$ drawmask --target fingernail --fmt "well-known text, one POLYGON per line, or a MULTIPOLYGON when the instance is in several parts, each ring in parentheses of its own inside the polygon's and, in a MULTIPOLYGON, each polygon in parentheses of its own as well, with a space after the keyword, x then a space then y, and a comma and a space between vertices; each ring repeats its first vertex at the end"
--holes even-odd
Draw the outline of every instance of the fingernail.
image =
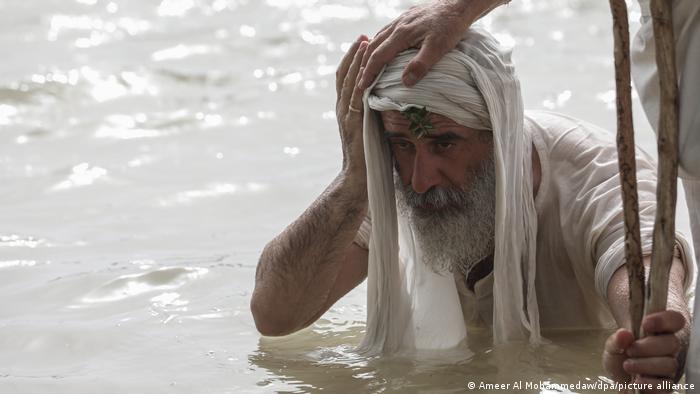
POLYGON ((404 83, 409 86, 411 86, 415 84, 418 80, 418 78, 412 71, 405 76, 404 83))

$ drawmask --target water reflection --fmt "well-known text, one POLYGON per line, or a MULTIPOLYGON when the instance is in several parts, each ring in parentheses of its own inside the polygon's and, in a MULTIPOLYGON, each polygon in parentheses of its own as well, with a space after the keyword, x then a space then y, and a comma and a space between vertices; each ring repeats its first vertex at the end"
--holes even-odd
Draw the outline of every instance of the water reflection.
POLYGON ((183 45, 181 44, 176 46, 160 50, 155 52, 151 55, 151 59, 156 62, 162 62, 160 61, 181 59, 192 56, 197 55, 213 53, 220 53, 221 49, 218 47, 207 45, 183 45))
POLYGON ((556 98, 552 99, 553 98, 549 97, 542 102, 542 107, 552 110, 564 107, 569 100, 572 96, 572 93, 569 89, 557 94, 556 98))
MULTIPOLYGON (((106 20, 98 16, 84 15, 75 15, 57 14, 52 16, 49 24, 49 28, 46 34, 46 39, 51 42, 60 40, 63 35, 68 35, 73 36, 77 34, 84 35, 74 40, 73 43, 77 48, 89 48, 116 39, 121 39, 127 36, 135 36, 151 29, 151 23, 145 20, 126 17, 120 17, 113 20, 106 20)), ((115 14, 118 10, 118 4, 111 2, 106 5, 106 11, 110 14, 115 14)))
POLYGON ((367 17, 370 11, 365 7, 354 7, 338 4, 326 4, 318 7, 308 8, 304 9, 301 14, 304 20, 309 23, 317 24, 330 19, 342 19, 350 21, 356 21, 367 17))
POLYGON ((32 236, 21 236, 14 234, 9 235, 0 235, 0 247, 18 247, 35 248, 39 246, 52 246, 43 239, 36 238, 32 236))
MULTIPOLYGON (((500 384, 518 381, 535 383, 572 384, 583 382, 608 381, 601 376, 600 359, 603 341, 609 333, 601 331, 585 332, 549 332, 552 343, 535 348, 525 344, 513 344, 492 347, 490 334, 484 329, 471 332, 466 344, 461 348, 439 352, 417 351, 392 356, 364 357, 353 350, 363 334, 363 326, 336 326, 327 330, 307 329, 287 337, 277 338, 260 338, 256 351, 249 356, 249 362, 267 371, 268 376, 257 384, 269 390, 298 390, 306 392, 344 392, 449 393, 466 392, 468 382, 500 384)), ((570 391, 532 390, 517 391, 546 393, 570 391)), ((504 391, 492 390, 479 390, 487 393, 504 391)))
POLYGON ((202 189, 191 190, 180 192, 171 197, 163 198, 158 201, 158 205, 165 207, 170 207, 180 205, 193 203, 197 200, 208 198, 213 198, 240 193, 257 193, 266 189, 268 185, 256 182, 248 182, 242 185, 226 183, 217 183, 211 184, 202 189))
MULTIPOLYGON (((143 273, 124 275, 112 280, 90 292, 82 298, 82 302, 88 304, 118 301, 146 293, 163 290, 169 290, 178 288, 191 281, 199 278, 207 273, 209 269, 203 268, 177 267, 166 267, 143 273)), ((152 299, 151 302, 159 302, 152 299)), ((165 298, 159 300, 163 302, 165 298)))
POLYGON ((131 159, 127 162, 127 166, 132 168, 136 167, 140 167, 151 163, 155 161, 155 157, 151 155, 141 155, 131 159))
POLYGON ((249 25, 241 25, 239 29, 239 32, 241 36, 250 38, 255 37, 256 33, 256 32, 255 28, 249 25))
POLYGON ((103 102, 123 96, 128 93, 136 95, 148 94, 149 95, 156 95, 160 92, 154 85, 150 84, 148 78, 131 71, 127 71, 116 74, 112 74, 104 76, 102 73, 88 66, 84 66, 80 68, 80 74, 90 86, 91 84, 90 93, 97 102, 103 102))
POLYGON ((17 108, 13 106, 5 104, 0 104, 0 125, 9 125, 13 117, 18 114, 17 108))
POLYGON ((161 136, 165 134, 163 131, 139 127, 146 122, 146 118, 145 114, 138 114, 134 116, 119 114, 109 115, 105 120, 106 124, 100 126, 95 133, 96 138, 134 139, 141 138, 152 138, 161 136))
POLYGON ((8 260, 6 261, 0 261, 0 269, 6 268, 17 267, 32 267, 36 265, 38 263, 34 260, 8 260))
POLYGON ((614 110, 615 108, 615 102, 616 98, 615 91, 611 89, 604 92, 599 93, 595 95, 596 99, 604 103, 607 110, 614 110))
POLYGON ((157 12, 159 16, 172 17, 182 17, 190 10, 195 7, 195 2, 192 0, 163 0, 157 8, 157 12))
POLYGON ((300 149, 297 147, 293 147, 285 146, 283 149, 283 153, 284 153, 293 158, 293 157, 297 156, 300 152, 300 149))
POLYGON ((66 190, 78 187, 87 186, 92 184, 97 180, 106 176, 107 174, 107 170, 103 168, 95 166, 90 166, 90 163, 83 162, 73 167, 70 174, 67 179, 55 185, 50 189, 53 191, 59 191, 66 190))

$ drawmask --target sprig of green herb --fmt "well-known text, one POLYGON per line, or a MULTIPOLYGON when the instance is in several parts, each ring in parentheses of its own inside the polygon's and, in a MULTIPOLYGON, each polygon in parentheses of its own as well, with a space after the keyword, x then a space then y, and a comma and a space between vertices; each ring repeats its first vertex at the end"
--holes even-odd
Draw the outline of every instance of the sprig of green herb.
POLYGON ((411 122, 409 127, 411 132, 418 138, 422 138, 424 136, 429 134, 434 128, 429 118, 429 114, 428 110, 424 107, 411 107, 401 112, 404 116, 411 122))

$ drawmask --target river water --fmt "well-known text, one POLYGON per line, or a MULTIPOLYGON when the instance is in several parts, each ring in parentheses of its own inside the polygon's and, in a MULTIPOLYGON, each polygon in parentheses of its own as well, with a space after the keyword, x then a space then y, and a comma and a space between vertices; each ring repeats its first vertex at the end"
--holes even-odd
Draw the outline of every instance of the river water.
MULTIPOLYGON (((248 307, 257 259, 265 243, 292 221, 325 187, 339 170, 341 153, 334 115, 334 70, 340 58, 355 36, 373 33, 413 3, 408 1, 344 0, 2 0, 0 8, 0 162, 0 393, 256 393, 279 392, 462 392, 470 382, 602 382, 599 358, 606 332, 550 332, 554 343, 534 351, 520 345, 493 349, 485 333, 473 333, 468 353, 420 354, 387 358, 363 358, 351 352, 364 330, 366 286, 359 286, 309 329, 285 338, 260 338, 248 307)), ((614 89, 610 17, 606 2, 598 0, 516 0, 483 22, 501 40, 513 45, 527 108, 562 111, 614 130, 614 89)), ((634 104, 638 141, 649 151, 655 151, 653 136, 638 103, 634 104)), ((688 229, 684 203, 680 200, 679 227, 688 229)), ((522 392, 557 392, 545 386, 522 392)), ((630 8, 633 21, 640 17, 637 8, 630 8)))

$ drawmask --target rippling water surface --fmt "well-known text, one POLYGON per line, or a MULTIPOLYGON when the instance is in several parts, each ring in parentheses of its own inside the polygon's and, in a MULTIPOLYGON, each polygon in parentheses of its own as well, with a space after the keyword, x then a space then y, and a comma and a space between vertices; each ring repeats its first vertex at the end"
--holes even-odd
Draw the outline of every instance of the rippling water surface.
MULTIPOLYGON (((240 0, 5 0, 0 7, 0 265, 0 393, 235 393, 328 391, 333 392, 452 392, 465 390, 469 381, 509 382, 520 379, 556 382, 597 381, 600 375, 599 360, 604 333, 551 333, 556 343, 533 352, 523 347, 492 348, 483 332, 471 335, 471 353, 407 355, 380 359, 359 357, 351 351, 362 335, 365 316, 365 285, 350 293, 310 329, 284 339, 259 338, 248 308, 257 258, 264 244, 302 211, 338 172, 341 154, 334 116, 334 70, 348 44, 361 33, 372 34, 413 3, 408 1, 240 0)), ((563 111, 613 129, 614 111, 610 23, 606 1, 518 0, 484 21, 502 41, 513 44, 527 107, 563 111)), ((637 104, 635 117, 642 145, 654 152, 653 137, 637 104)), ((688 227, 681 208, 680 226, 688 227)))

